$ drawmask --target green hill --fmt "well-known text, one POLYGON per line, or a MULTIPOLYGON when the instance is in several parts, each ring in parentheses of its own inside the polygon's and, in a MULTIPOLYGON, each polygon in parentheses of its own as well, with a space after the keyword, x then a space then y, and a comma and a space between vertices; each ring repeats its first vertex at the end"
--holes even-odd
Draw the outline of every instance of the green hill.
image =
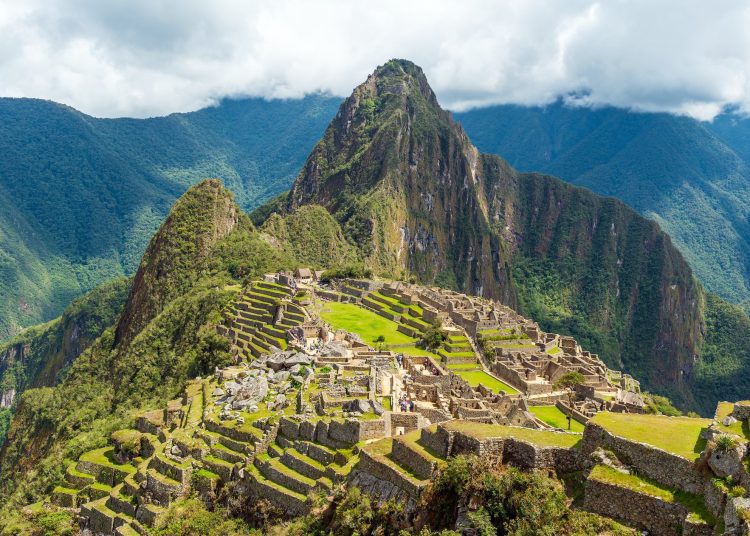
POLYGON ((225 100, 216 106, 195 112, 151 119, 97 119, 52 102, 27 99, 0 99, 0 248, 0 339, 17 332, 20 328, 56 317, 73 298, 102 282, 119 275, 133 273, 148 241, 174 200, 192 184, 206 177, 220 176, 246 210, 286 189, 339 103, 339 99, 313 96, 301 100, 267 101, 259 99, 225 100))

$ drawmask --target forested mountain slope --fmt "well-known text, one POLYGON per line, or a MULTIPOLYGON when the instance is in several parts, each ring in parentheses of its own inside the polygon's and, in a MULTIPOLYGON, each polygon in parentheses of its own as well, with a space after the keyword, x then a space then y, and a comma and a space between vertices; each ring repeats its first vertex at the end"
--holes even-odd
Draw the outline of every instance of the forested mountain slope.
POLYGON ((109 278, 133 272, 152 234, 173 202, 190 185, 206 177, 221 177, 244 208, 250 208, 286 188, 338 105, 339 99, 312 95, 302 100, 268 101, 258 99, 224 100, 218 106, 189 113, 151 119, 97 119, 56 103, 30 99, 0 99, 0 237, 0 340, 26 326, 56 317, 72 299, 109 278))

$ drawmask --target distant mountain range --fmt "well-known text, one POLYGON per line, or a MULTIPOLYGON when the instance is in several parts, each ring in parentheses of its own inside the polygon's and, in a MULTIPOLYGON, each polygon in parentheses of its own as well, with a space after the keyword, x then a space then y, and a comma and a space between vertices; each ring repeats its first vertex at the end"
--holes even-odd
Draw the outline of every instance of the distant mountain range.
MULTIPOLYGON (((209 176, 221 177, 244 209, 250 209, 287 188, 341 102, 338 97, 312 96, 299 100, 268 101, 260 99, 223 100, 217 107, 152 119, 96 119, 59 104, 31 99, 0 99, 0 249, 0 339, 30 325, 56 317, 72 299, 113 276, 132 274, 149 238, 175 199, 191 184, 209 176)), ((750 122, 733 115, 720 116, 712 124, 666 114, 640 114, 612 108, 597 109, 573 108, 558 103, 545 107, 496 106, 453 115, 482 152, 498 154, 519 170, 549 173, 602 194, 619 198, 666 229, 705 287, 732 302, 745 304, 750 298, 750 228, 747 220, 750 195, 750 122)))

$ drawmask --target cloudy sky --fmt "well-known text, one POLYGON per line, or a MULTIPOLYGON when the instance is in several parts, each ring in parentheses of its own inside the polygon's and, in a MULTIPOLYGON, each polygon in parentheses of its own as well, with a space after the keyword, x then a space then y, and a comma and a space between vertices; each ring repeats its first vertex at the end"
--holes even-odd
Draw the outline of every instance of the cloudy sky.
POLYGON ((0 0, 0 96, 21 96, 53 99, 97 116, 150 116, 197 109, 226 96, 261 96, 271 98, 294 98, 317 90, 344 96, 378 65, 393 57, 410 59, 423 67, 443 106, 456 110, 498 103, 545 104, 562 97, 581 105, 613 105, 651 111, 670 111, 708 120, 728 105, 750 112, 750 2, 714 0, 507 0, 503 1, 321 0, 179 0, 0 0))

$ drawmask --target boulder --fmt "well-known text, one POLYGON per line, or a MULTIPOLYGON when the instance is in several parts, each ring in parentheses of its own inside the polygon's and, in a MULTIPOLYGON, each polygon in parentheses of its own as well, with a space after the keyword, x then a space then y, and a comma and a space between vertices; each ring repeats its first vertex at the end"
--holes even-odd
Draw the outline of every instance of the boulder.
POLYGON ((257 377, 249 377, 242 383, 240 388, 236 393, 232 402, 232 409, 238 409, 247 408, 256 405, 268 395, 268 381, 265 376, 259 376, 257 377))
POLYGON ((342 406, 342 410, 346 412, 355 413, 361 413, 359 414, 367 413, 371 409, 369 401, 362 399, 356 399, 345 402, 342 406))
POLYGON ((212 396, 215 397, 222 397, 226 394, 224 390, 220 388, 217 387, 212 393, 212 396))
POLYGON ((283 352, 279 352, 274 354, 267 358, 266 365, 274 371, 277 371, 285 368, 285 362, 288 357, 287 353, 283 352))
POLYGON ((740 478, 743 470, 743 466, 742 461, 746 453, 746 445, 743 443, 739 443, 736 447, 726 452, 723 452, 716 448, 714 448, 708 460, 708 464, 712 470, 718 477, 723 478, 730 476, 736 478, 740 478))
POLYGON ((242 386, 238 383, 233 381, 229 381, 224 384, 224 388, 227 393, 231 396, 235 396, 242 386))
POLYGON ((372 410, 376 415, 381 416, 384 414, 385 410, 382 404, 379 402, 375 400, 371 400, 370 403, 372 410))
POLYGON ((289 405, 289 402, 286 396, 282 394, 280 394, 275 397, 273 404, 274 409, 278 411, 279 410, 281 410, 285 408, 289 405))
POLYGON ((301 365, 309 366, 312 362, 312 358, 309 356, 301 352, 299 352, 294 355, 287 358, 284 363, 286 368, 290 369, 297 365, 303 366, 301 365))
POLYGON ((278 371, 274 376, 274 381, 277 383, 287 382, 290 376, 290 372, 288 371, 278 371))
POLYGON ((725 426, 730 426, 738 421, 736 419, 730 415, 728 416, 727 416, 723 419, 722 424, 725 426))

